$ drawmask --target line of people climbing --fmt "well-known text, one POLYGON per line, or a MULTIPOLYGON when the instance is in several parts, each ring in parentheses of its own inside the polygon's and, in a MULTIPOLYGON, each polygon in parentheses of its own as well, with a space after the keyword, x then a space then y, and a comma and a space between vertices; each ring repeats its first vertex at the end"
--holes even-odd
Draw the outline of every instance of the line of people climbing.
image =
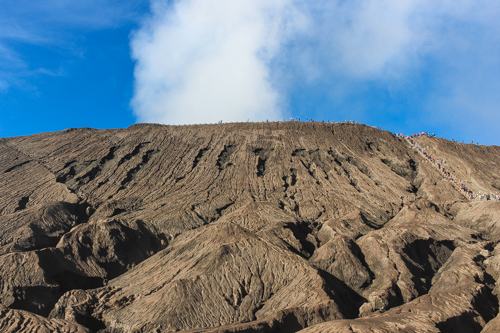
POLYGON ((409 135, 405 135, 402 133, 392 133, 397 137, 401 137, 401 138, 405 137, 410 138, 417 138, 422 136, 435 137, 436 135, 435 133, 423 132, 419 132, 421 133, 416 133, 409 135))
MULTIPOLYGON (((353 120, 345 120, 341 122, 338 123, 358 124, 358 122, 353 120)), ((315 120, 311 118, 308 118, 304 121, 307 122, 320 122, 325 123, 325 121, 324 120, 320 121, 315 121, 315 120)), ((301 121, 299 117, 296 117, 295 120, 292 116, 290 119, 290 121, 295 121, 299 122, 301 121)), ((330 123, 332 124, 337 123, 333 120, 327 120, 326 123, 330 123)), ((283 119, 283 122, 285 122, 285 119, 283 119)))
MULTIPOLYGON (((487 194, 479 193, 475 194, 464 182, 454 177, 452 173, 446 167, 444 163, 446 163, 442 158, 437 160, 433 157, 424 149, 418 146, 416 139, 417 137, 426 136, 430 136, 429 133, 421 132, 423 133, 413 134, 408 136, 401 134, 396 134, 396 136, 404 138, 408 141, 413 148, 420 152, 427 161, 435 166, 444 176, 444 180, 448 181, 457 189, 467 197, 471 200, 480 201, 493 200, 500 201, 500 195, 493 193, 485 193, 487 194)), ((434 135, 433 133, 430 135, 434 135)))

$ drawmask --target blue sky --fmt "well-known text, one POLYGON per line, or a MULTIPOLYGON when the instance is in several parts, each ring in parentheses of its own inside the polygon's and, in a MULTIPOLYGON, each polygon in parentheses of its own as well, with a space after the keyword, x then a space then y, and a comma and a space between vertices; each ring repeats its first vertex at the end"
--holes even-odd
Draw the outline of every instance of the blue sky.
POLYGON ((74 127, 123 128, 139 121, 170 124, 215 123, 219 121, 278 120, 294 118, 339 121, 349 119, 395 132, 411 133, 425 130, 458 141, 500 145, 500 2, 491 0, 475 1, 386 0, 316 1, 294 0, 181 0, 173 1, 89 0, 81 3, 67 0, 3 0, 0 6, 0 137, 25 135, 74 127))

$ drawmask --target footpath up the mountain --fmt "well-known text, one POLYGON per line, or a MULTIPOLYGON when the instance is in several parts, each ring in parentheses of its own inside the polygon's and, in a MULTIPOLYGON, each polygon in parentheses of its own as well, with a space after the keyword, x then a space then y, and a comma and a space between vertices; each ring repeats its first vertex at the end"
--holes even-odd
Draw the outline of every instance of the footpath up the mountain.
POLYGON ((140 124, 124 129, 100 130, 86 128, 0 139, 0 332, 13 332, 298 332, 500 332, 500 201, 494 200, 500 192, 500 147, 463 144, 426 136, 415 138, 418 150, 406 138, 364 125, 299 122, 268 122, 178 126, 140 124), (455 183, 457 178, 478 196, 471 197, 455 183), (434 162, 443 159, 449 178, 434 162))

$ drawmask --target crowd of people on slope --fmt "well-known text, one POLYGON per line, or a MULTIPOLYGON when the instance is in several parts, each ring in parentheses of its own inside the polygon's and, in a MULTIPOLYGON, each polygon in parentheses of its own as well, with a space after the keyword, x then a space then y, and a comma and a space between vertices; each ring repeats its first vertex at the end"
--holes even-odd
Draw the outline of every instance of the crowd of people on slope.
MULTIPOLYGON (((353 120, 345 120, 339 123, 355 124, 358 124, 358 122, 353 120)), ((324 120, 320 121, 315 121, 315 120, 311 118, 308 118, 304 121, 307 122, 320 122, 325 123, 325 121, 324 120)), ((299 117, 296 117, 295 119, 292 117, 291 116, 290 121, 296 121, 300 122, 301 121, 299 117)), ((333 123, 331 124, 337 123, 333 120, 327 120, 326 124, 327 123, 333 123)), ((283 122, 285 122, 285 119, 283 119, 283 122)))
POLYGON ((500 196, 497 194, 487 193, 483 194, 481 193, 477 195, 476 200, 479 201, 486 201, 491 200, 500 201, 500 196))
POLYGON ((401 138, 405 137, 410 138, 417 138, 422 136, 435 137, 436 135, 437 134, 426 132, 419 132, 421 133, 417 133, 409 135, 405 135, 402 133, 392 133, 397 137, 401 137, 401 138))
POLYGON ((412 147, 421 153, 428 162, 433 164, 444 176, 444 180, 451 182, 451 184, 469 198, 470 200, 481 201, 493 200, 500 201, 500 195, 492 193, 485 194, 481 193, 475 194, 463 181, 456 179, 450 171, 446 168, 444 164, 445 162, 443 158, 437 160, 433 157, 424 149, 418 146, 418 144, 415 139, 424 135, 429 136, 435 136, 433 133, 429 135, 429 133, 424 132, 410 135, 404 135, 400 133, 395 133, 396 136, 404 138, 408 140, 412 147))
MULTIPOLYGON (((424 136, 431 137, 435 137, 436 133, 420 132, 409 135, 405 135, 402 133, 393 133, 394 136, 401 138, 405 138, 409 141, 413 148, 417 150, 444 175, 444 180, 450 181, 454 187, 459 190, 471 200, 482 201, 493 200, 500 201, 500 195, 493 193, 480 193, 476 194, 461 181, 456 179, 453 176, 444 165, 444 159, 437 161, 427 152, 419 147, 417 143, 414 139, 424 136)), ((351 124, 358 124, 358 122, 353 120, 344 120, 340 123, 351 124)), ((294 118, 292 116, 289 121, 301 121, 299 117, 294 118)), ((311 118, 307 118, 305 122, 316 122, 311 118)), ((381 126, 371 126, 374 128, 381 129, 381 126)), ((335 123, 337 122, 328 120, 327 123, 335 123)), ((222 120, 217 123, 222 124, 222 120)), ((284 123, 287 120, 283 119, 284 123)), ((326 121, 320 121, 324 123, 326 121)))

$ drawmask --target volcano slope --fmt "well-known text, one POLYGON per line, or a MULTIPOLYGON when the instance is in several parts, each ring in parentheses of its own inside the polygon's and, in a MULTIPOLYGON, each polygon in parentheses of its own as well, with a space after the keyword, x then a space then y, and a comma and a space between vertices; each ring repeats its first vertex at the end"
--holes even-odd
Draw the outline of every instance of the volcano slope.
MULTIPOLYGON (((141 124, 114 130, 76 129, 0 140, 0 331, 5 332, 293 332, 302 330, 313 332, 496 332, 500 327, 498 312, 500 285, 500 201, 471 202, 403 138, 364 125, 286 122, 177 126, 141 124)), ((500 187, 500 148, 461 144, 424 136, 416 140, 437 158, 443 155, 453 172, 469 180, 473 191, 497 192, 500 187)))

